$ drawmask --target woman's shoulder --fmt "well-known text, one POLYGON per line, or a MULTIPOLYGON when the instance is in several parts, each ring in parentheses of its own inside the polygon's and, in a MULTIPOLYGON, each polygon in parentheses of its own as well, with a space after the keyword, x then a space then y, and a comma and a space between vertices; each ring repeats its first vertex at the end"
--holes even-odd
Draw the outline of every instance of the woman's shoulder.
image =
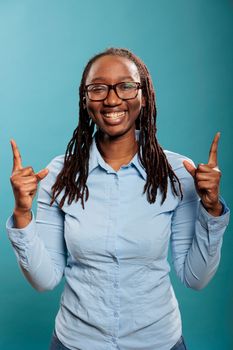
POLYGON ((59 172, 62 168, 64 163, 64 159, 65 155, 59 155, 55 157, 54 157, 46 167, 47 168, 48 168, 51 173, 51 171, 54 172, 59 172))
POLYGON ((64 161, 64 155, 60 155, 55 157, 54 157, 46 167, 49 171, 48 175, 40 182, 44 185, 54 183, 56 179, 58 174, 59 174, 63 167, 64 161))
POLYGON ((183 163, 184 159, 185 160, 189 161, 193 166, 194 164, 193 160, 186 156, 178 153, 167 150, 164 150, 164 152, 166 156, 169 163, 174 171, 176 171, 180 169, 185 169, 183 163))
POLYGON ((49 190, 56 180, 58 174, 59 174, 63 167, 64 161, 64 155, 61 155, 54 157, 46 167, 49 171, 48 175, 40 182, 40 186, 43 190, 43 188, 49 190))

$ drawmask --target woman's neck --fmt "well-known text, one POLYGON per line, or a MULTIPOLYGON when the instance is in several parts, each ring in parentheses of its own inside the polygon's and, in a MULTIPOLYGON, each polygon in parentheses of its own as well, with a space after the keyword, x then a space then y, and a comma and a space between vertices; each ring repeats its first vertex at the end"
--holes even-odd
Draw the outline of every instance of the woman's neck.
POLYGON ((119 170, 121 166, 129 163, 136 153, 138 148, 137 142, 135 136, 135 131, 134 131, 119 137, 109 137, 109 135, 99 133, 97 137, 97 145, 101 154, 107 164, 108 163, 115 171, 119 170))

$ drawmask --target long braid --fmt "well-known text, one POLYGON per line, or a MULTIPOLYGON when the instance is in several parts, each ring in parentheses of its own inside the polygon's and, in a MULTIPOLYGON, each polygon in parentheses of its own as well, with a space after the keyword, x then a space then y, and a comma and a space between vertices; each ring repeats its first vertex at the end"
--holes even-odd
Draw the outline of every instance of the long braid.
POLYGON ((53 187, 52 186, 53 191, 51 204, 52 204, 64 188, 64 194, 59 204, 61 208, 64 204, 66 198, 68 195, 68 204, 71 204, 73 200, 78 201, 80 197, 83 208, 84 208, 84 202, 88 199, 89 193, 86 183, 88 175, 88 164, 90 147, 92 142, 93 135, 94 129, 94 123, 85 114, 87 113, 81 113, 78 127, 74 130, 72 138, 68 144, 64 160, 64 164, 63 168, 57 177, 56 181, 53 187))
POLYGON ((158 187, 162 194, 162 203, 166 200, 168 184, 168 178, 170 179, 173 193, 178 196, 179 194, 175 185, 177 181, 182 200, 183 196, 180 181, 172 169, 161 146, 158 143, 156 136, 156 115, 157 115, 154 90, 151 78, 146 66, 141 60, 127 49, 117 48, 111 48, 95 56, 89 61, 84 70, 79 90, 79 122, 78 127, 74 130, 73 135, 67 147, 64 160, 64 165, 61 171, 58 175, 55 183, 52 188, 52 193, 51 206, 64 189, 64 193, 59 203, 61 209, 67 197, 69 205, 74 201, 81 200, 82 207, 84 208, 84 202, 88 200, 89 192, 86 184, 88 176, 88 169, 91 143, 92 145, 95 125, 89 116, 84 106, 83 100, 85 97, 85 85, 86 79, 92 64, 99 58, 106 55, 111 55, 124 57, 134 62, 138 69, 141 81, 142 88, 142 92, 146 100, 146 107, 143 107, 139 116, 136 121, 136 129, 140 129, 138 144, 138 153, 139 159, 147 174, 147 178, 143 193, 147 192, 147 199, 149 203, 154 203, 156 199, 158 187))

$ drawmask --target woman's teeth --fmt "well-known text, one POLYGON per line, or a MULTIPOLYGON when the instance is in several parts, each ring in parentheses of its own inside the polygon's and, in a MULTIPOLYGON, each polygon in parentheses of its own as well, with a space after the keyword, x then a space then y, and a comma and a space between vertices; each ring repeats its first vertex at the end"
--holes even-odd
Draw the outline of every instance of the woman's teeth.
POLYGON ((104 113, 104 115, 106 118, 117 119, 123 117, 125 114, 125 112, 113 112, 109 113, 104 113))

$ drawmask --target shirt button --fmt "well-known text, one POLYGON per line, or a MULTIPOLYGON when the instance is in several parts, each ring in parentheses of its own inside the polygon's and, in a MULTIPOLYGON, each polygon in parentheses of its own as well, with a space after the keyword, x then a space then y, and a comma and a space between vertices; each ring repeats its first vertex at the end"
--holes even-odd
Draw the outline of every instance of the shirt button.
POLYGON ((114 337, 112 337, 112 341, 115 345, 116 341, 116 338, 114 337))
POLYGON ((115 261, 118 266, 119 263, 118 258, 115 256, 113 256, 114 263, 115 261))
POLYGON ((114 312, 114 317, 117 318, 118 317, 118 313, 116 312, 114 312))
POLYGON ((116 281, 114 284, 114 288, 118 288, 118 283, 116 281))

